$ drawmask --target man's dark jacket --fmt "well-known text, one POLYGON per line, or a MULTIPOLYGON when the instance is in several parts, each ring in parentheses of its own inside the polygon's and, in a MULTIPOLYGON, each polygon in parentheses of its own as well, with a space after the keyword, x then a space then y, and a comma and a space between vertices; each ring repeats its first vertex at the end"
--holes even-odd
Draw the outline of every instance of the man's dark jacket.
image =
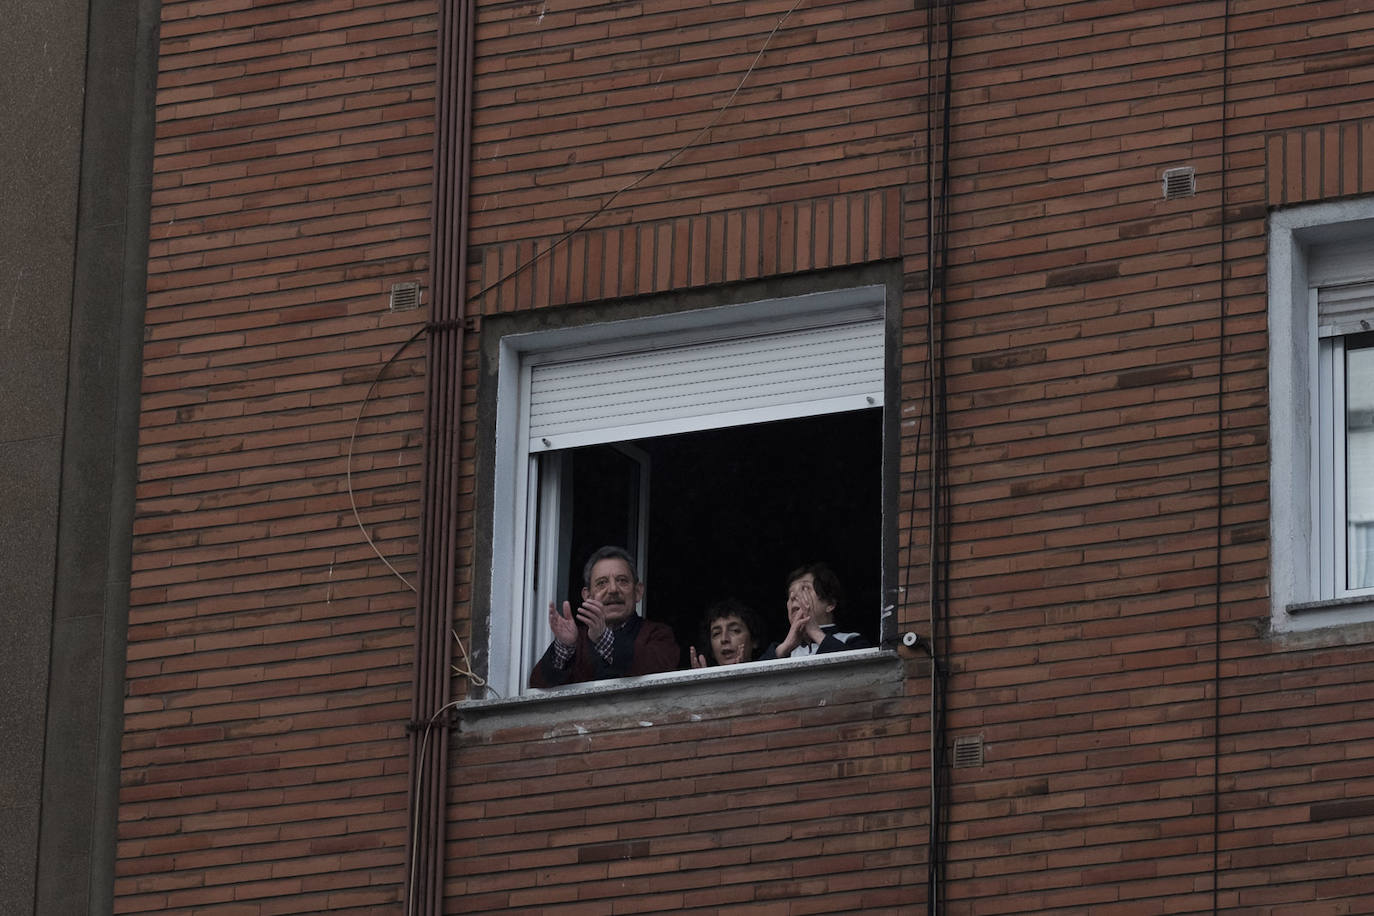
POLYGON ((530 686, 544 688, 604 679, 632 676, 675 670, 679 665, 680 651, 671 628, 664 624, 646 620, 634 614, 615 634, 611 663, 606 663, 592 645, 585 628, 579 625, 579 639, 568 667, 561 670, 554 667, 554 648, 552 643, 531 673, 530 686))

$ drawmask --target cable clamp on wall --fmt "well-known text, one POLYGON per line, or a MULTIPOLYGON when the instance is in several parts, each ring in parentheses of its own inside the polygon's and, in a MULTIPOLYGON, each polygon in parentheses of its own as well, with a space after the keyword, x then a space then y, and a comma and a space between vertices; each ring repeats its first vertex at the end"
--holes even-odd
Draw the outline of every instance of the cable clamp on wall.
POLYGON ((425 330, 433 332, 438 331, 471 329, 471 321, 467 318, 451 318, 428 322, 424 326, 425 330))
POLYGON ((451 706, 445 710, 440 711, 447 714, 442 716, 438 714, 428 720, 406 720, 406 731, 411 734, 437 728, 448 729, 458 725, 458 714, 456 709, 451 706))

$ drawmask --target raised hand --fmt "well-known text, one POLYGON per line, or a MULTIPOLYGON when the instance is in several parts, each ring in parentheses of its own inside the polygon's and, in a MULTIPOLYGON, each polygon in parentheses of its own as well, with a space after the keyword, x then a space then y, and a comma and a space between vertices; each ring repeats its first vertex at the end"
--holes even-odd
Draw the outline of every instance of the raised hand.
POLYGON ((709 666, 707 659, 704 655, 698 653, 693 645, 689 650, 690 667, 694 669, 705 668, 709 666))
POLYGON ((561 615, 557 609, 555 603, 551 601, 549 605, 549 623, 556 641, 568 649, 574 649, 578 641, 578 629, 572 614, 572 610, 569 602, 564 601, 561 615))
POLYGON ((577 613, 577 619, 586 626, 589 638, 595 643, 605 631, 607 626, 605 608, 601 602, 592 598, 585 598, 577 613))
POLYGON ((800 612, 805 615, 804 632, 809 642, 818 643, 823 641, 825 634, 817 620, 818 616, 825 611, 813 586, 809 581, 805 581, 799 595, 800 601, 800 612))
POLYGON ((789 631, 785 639, 778 646, 776 652, 777 657, 788 657, 795 648, 807 641, 808 629, 814 626, 809 608, 805 607, 789 607, 788 611, 790 623, 789 631))

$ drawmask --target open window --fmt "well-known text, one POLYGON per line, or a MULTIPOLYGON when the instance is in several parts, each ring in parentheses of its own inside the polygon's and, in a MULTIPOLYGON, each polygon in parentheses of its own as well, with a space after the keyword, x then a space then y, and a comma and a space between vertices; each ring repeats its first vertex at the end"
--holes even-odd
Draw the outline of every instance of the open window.
POLYGON ((1324 204, 1277 212, 1271 217, 1270 300, 1271 483, 1274 619, 1277 630, 1300 629, 1374 620, 1374 403, 1374 199, 1324 204))
POLYGON ((636 555, 647 589, 640 613, 672 626, 685 655, 707 605, 726 596, 744 600, 770 623, 765 641, 785 634, 785 575, 801 563, 825 559, 841 574, 849 594, 839 622, 879 642, 884 573, 883 490, 886 347, 885 286, 874 286, 506 336, 500 344, 494 465, 492 611, 489 627, 489 680, 504 697, 521 692, 535 662, 548 646, 547 604, 579 597, 584 557, 606 543, 624 546, 636 555))
MULTIPOLYGON (((531 493, 528 504, 533 511, 527 530, 528 536, 525 593, 533 600, 571 600, 575 607, 582 583, 580 557, 586 557, 603 545, 623 546, 639 559, 639 575, 647 580, 649 487, 651 460, 647 452, 628 443, 621 442, 573 449, 544 451, 534 456, 529 485, 538 492, 531 493)), ((531 671, 553 636, 545 616, 535 614, 530 622, 534 636, 525 642, 523 670, 531 671)), ((640 614, 646 613, 647 596, 640 606, 640 614)))

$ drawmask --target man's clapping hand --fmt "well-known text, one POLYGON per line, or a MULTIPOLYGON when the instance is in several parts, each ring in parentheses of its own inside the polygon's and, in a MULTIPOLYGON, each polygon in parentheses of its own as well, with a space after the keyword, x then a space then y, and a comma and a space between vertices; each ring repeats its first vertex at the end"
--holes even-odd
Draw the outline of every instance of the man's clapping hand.
POLYGON ((559 613, 554 602, 549 602, 549 624, 556 641, 561 645, 569 649, 575 648, 578 640, 578 629, 572 615, 570 602, 564 601, 562 606, 563 610, 559 613))
POLYGON ((561 614, 553 601, 549 605, 549 624, 557 642, 569 649, 575 648, 578 641, 578 621, 587 628, 589 638, 594 642, 602 636, 606 629, 605 608, 597 599, 588 598, 578 607, 575 618, 569 601, 563 601, 561 614))

